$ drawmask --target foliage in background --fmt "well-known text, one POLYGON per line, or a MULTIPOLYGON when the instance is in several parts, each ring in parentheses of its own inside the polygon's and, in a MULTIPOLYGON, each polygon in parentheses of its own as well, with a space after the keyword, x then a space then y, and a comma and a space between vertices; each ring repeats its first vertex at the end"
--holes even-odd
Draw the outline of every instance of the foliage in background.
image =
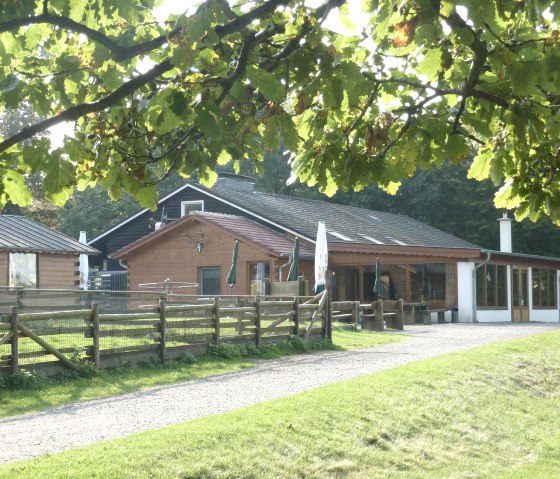
POLYGON ((353 10, 357 2, 329 0, 314 9, 299 1, 282 0, 234 1, 208 0, 182 14, 158 22, 152 15, 156 0, 93 0, 89 1, 25 0, 0 4, 0 110, 28 104, 43 119, 0 140, 0 203, 30 203, 25 177, 42 171, 47 198, 62 205, 77 187, 81 190, 99 183, 113 199, 128 191, 145 207, 153 207, 157 196, 156 181, 174 171, 185 177, 197 172, 201 182, 213 183, 217 166, 250 158, 261 171, 264 152, 276 149, 282 143, 292 154, 291 168, 302 181, 332 196, 338 188, 360 190, 373 182, 394 193, 399 181, 413 175, 417 169, 464 161, 471 146, 478 149, 469 176, 479 179, 489 178, 500 187, 497 206, 516 210, 516 218, 537 217, 543 212, 560 222, 560 134, 559 3, 545 0, 464 1, 444 0, 363 0, 361 13, 353 10), (51 126, 67 120, 74 134, 65 138, 63 146, 51 150, 49 139, 37 136, 51 126), (339 14, 337 33, 327 17, 339 14))

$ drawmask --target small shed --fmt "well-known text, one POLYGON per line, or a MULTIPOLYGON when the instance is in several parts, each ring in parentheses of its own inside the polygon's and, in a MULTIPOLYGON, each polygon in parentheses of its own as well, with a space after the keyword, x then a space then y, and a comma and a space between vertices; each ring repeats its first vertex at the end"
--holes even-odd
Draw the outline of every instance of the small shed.
POLYGON ((78 241, 22 216, 0 214, 0 287, 40 288, 45 289, 76 289, 79 285, 79 254, 93 255, 98 254, 97 250, 78 241))

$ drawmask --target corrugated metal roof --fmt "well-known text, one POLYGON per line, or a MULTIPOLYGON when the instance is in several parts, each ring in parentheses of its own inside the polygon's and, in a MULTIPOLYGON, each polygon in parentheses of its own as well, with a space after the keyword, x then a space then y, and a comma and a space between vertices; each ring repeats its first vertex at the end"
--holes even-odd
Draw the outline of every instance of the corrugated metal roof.
POLYGON ((0 215, 0 250, 15 252, 36 252, 59 253, 88 254, 99 254, 97 250, 81 243, 61 233, 55 231, 25 217, 13 215, 0 215))

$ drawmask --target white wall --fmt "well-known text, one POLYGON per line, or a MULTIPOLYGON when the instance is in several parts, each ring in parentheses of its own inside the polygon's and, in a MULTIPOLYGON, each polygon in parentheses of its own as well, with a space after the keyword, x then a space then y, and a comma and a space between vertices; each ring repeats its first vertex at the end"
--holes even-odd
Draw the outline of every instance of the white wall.
POLYGON ((473 322, 473 279, 472 281, 475 264, 470 262, 459 262, 457 265, 458 293, 458 318, 459 322, 473 322))

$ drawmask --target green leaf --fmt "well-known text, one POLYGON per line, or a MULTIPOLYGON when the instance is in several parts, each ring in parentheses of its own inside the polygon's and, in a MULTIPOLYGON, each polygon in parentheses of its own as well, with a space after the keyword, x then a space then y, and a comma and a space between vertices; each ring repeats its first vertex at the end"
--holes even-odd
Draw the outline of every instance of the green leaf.
POLYGON ((262 69, 253 67, 249 67, 247 70, 247 76, 252 85, 259 89, 262 95, 269 100, 279 103, 284 99, 285 91, 284 85, 272 74, 262 69))
POLYGON ((449 134, 446 146, 447 159, 453 163, 456 163, 466 157, 468 148, 465 138, 463 136, 456 134, 449 134))
POLYGON ((31 204, 32 200, 31 194, 27 188, 24 176, 13 170, 0 170, 1 174, 1 185, 0 190, 7 194, 8 198, 11 202, 20 206, 27 206, 31 204))
POLYGON ((533 62, 517 62, 508 67, 507 71, 510 77, 512 88, 514 93, 520 95, 528 95, 534 90, 537 82, 537 65, 533 62))
POLYGON ((440 48, 434 48, 429 50, 425 53, 423 58, 418 65, 417 69, 420 74, 426 75, 429 81, 432 82, 437 79, 439 73, 441 69, 441 64, 442 52, 440 48))

